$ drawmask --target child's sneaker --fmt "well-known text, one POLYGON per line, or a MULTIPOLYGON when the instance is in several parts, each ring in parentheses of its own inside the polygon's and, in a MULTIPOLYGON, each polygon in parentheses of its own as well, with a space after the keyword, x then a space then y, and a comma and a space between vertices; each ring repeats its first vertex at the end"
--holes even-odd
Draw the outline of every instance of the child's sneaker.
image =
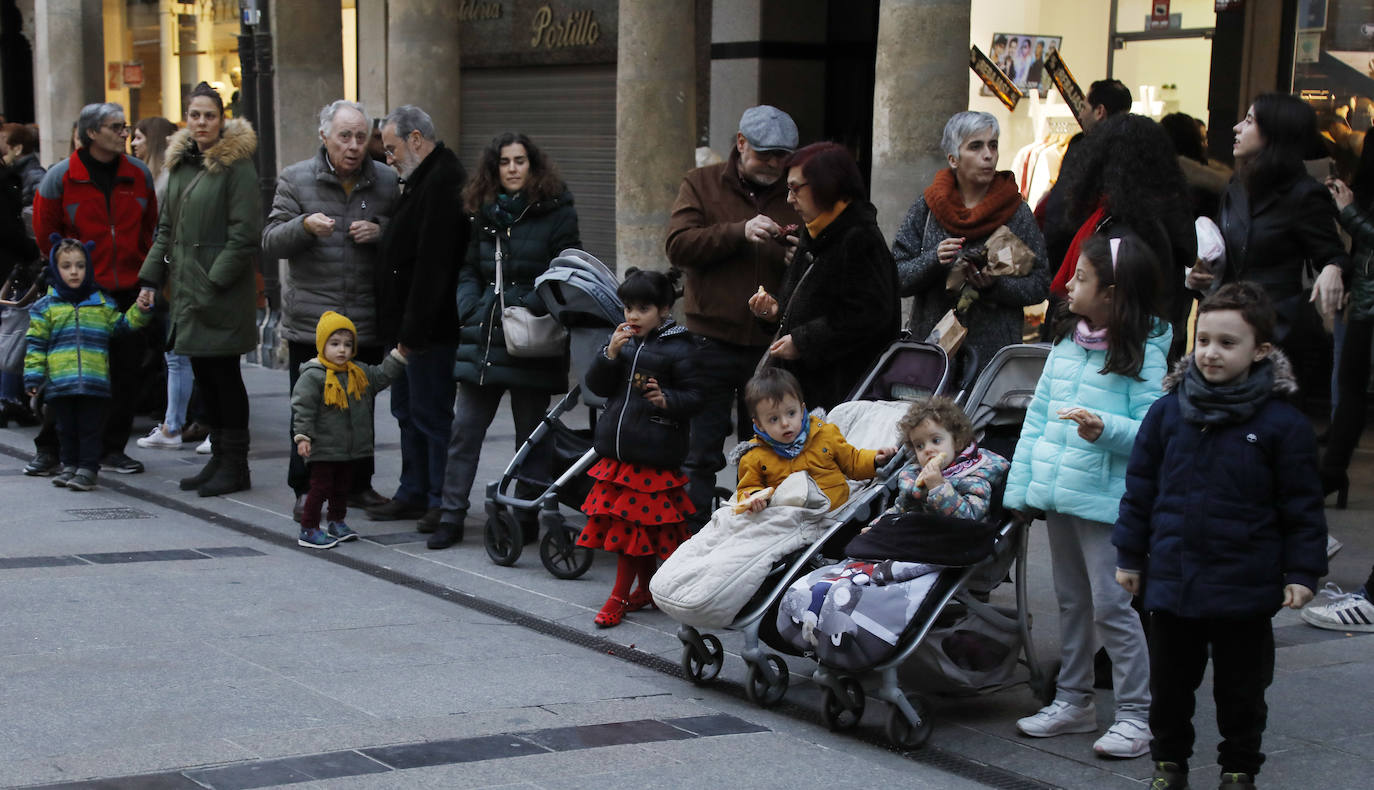
POLYGON ((1099 755, 1124 759, 1135 758, 1148 753, 1150 741, 1152 737, 1150 729, 1144 721, 1132 719, 1119 719, 1093 744, 1094 751, 1099 755))
POLYGON ((326 533, 339 543, 357 540, 360 536, 343 521, 329 521, 327 527, 326 533))
POLYGON ((195 453, 204 455, 213 453, 211 440, 208 434, 204 439, 195 449, 195 453))
POLYGON ((136 439, 137 447, 148 449, 180 449, 183 443, 179 432, 175 434, 166 433, 164 424, 159 424, 153 428, 147 436, 136 439))
POLYGON ((76 474, 76 467, 72 466, 65 466, 52 478, 52 485, 60 487, 65 487, 68 483, 76 474))
POLYGON ((90 491, 96 487, 96 475, 93 471, 83 469, 77 471, 73 477, 66 484, 66 488, 71 491, 90 491))
POLYGON ((1345 593, 1335 584, 1328 582, 1325 588, 1319 594, 1320 603, 1315 600, 1300 610, 1301 618, 1310 625, 1325 629, 1343 631, 1374 632, 1374 606, 1363 592, 1345 593))
POLYGON ((1170 762, 1156 762, 1153 778, 1149 790, 1188 790, 1188 773, 1178 763, 1170 762))
POLYGON ((334 547, 338 544, 339 540, 318 527, 300 530, 297 544, 302 547, 321 549, 329 549, 334 547))
POLYGON ((1253 776, 1245 773, 1237 772, 1223 772, 1220 776, 1219 790, 1256 790, 1256 785, 1253 776))
POLYGON ((1033 715, 1017 720, 1017 727, 1022 733, 1034 737, 1050 737, 1064 734, 1093 732, 1097 730, 1097 722, 1094 705, 1090 703, 1087 707, 1076 706, 1061 700, 1056 700, 1033 715))

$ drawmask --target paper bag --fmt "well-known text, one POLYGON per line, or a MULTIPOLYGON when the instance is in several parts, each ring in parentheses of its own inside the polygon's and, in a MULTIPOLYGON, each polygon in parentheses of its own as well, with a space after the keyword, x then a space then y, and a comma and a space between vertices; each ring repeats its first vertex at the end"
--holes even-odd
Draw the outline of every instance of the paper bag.
POLYGON ((945 350, 946 354, 951 358, 955 355, 962 343, 967 333, 966 329, 958 319, 952 308, 938 322, 927 337, 926 342, 938 345, 945 350))
POLYGON ((951 268, 946 281, 946 290, 957 293, 964 285, 969 265, 979 266, 985 274, 992 276, 1023 276, 1029 274, 1035 261, 1035 253, 1006 226, 1002 225, 989 236, 982 248, 971 248, 960 255, 960 259, 951 268))

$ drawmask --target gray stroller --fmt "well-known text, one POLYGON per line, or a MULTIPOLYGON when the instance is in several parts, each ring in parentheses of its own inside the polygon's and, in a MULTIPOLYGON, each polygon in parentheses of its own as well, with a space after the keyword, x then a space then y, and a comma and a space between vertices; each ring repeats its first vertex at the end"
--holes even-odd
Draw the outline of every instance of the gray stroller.
POLYGON ((537 514, 542 534, 539 543, 539 558, 549 572, 558 578, 577 579, 590 568, 594 555, 593 550, 575 546, 582 525, 568 525, 559 509, 560 504, 579 509, 592 484, 585 472, 598 460, 592 439, 596 416, 605 400, 588 392, 580 381, 612 329, 623 320, 623 309, 616 294, 618 285, 613 273, 596 258, 581 250, 564 250, 535 281, 536 290, 552 315, 567 329, 572 370, 577 372, 579 382, 549 411, 511 459, 500 479, 489 483, 486 489, 484 542, 489 558, 498 565, 511 566, 520 558, 525 543, 520 514, 537 514), (523 466, 535 448, 548 441, 553 444, 552 480, 531 478, 523 466), (589 407, 588 429, 573 429, 561 419, 581 404, 589 407), (539 494, 523 499, 513 492, 517 482, 542 488, 539 494))

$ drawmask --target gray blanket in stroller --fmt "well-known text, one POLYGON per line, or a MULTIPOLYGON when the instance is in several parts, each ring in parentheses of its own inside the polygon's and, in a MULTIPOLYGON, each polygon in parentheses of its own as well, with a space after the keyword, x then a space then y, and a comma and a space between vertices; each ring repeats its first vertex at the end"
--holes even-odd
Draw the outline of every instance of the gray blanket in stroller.
POLYGON ((782 638, 804 653, 813 653, 820 663, 844 670, 859 670, 873 666, 891 655, 908 623, 912 620, 944 566, 890 560, 874 561, 849 559, 843 562, 813 571, 791 585, 781 600, 776 620, 777 630, 782 638))

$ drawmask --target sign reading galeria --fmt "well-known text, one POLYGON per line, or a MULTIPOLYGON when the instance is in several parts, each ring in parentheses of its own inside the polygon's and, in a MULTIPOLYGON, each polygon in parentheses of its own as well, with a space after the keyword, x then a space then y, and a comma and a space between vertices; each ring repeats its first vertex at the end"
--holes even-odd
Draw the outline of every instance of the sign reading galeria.
POLYGON ((616 62, 618 0, 533 0, 459 0, 461 64, 465 67, 477 67, 611 63, 616 62))

